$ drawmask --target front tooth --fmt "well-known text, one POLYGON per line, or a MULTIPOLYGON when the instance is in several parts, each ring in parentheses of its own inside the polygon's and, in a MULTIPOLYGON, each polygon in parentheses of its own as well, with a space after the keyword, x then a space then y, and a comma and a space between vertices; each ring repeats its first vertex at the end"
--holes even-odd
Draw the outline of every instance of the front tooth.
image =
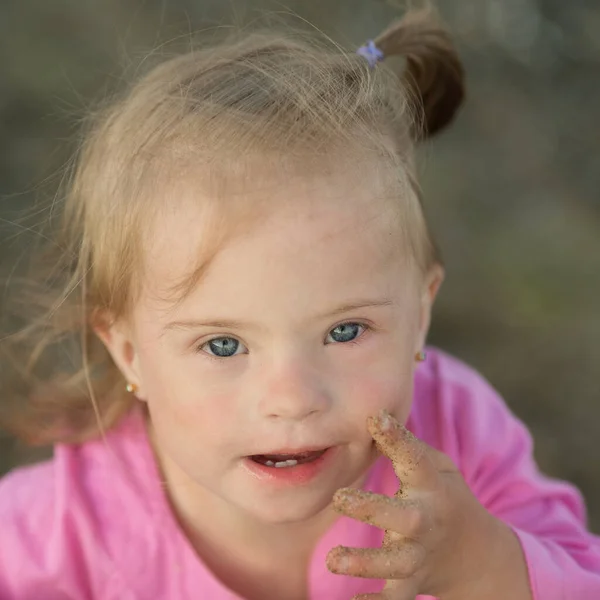
POLYGON ((276 464, 273 461, 267 460, 265 463, 266 466, 272 467, 276 464))
POLYGON ((280 468, 294 466, 296 465, 298 461, 293 459, 288 459, 290 460, 276 462, 274 465, 276 468, 280 468))

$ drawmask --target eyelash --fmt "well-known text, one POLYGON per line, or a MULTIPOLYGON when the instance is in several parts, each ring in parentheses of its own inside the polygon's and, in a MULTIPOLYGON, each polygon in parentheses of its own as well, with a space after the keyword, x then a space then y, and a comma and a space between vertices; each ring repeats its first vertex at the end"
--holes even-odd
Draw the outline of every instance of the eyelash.
MULTIPOLYGON (((334 344, 351 345, 356 345, 360 344, 366 333, 373 331, 374 327, 368 323, 361 321, 355 321, 351 320, 338 323, 329 329, 327 335, 336 328, 345 325, 357 325, 363 328, 363 331, 354 339, 347 342, 334 342, 334 344)), ((212 359, 218 362, 222 362, 223 360, 232 358, 234 355, 227 357, 221 357, 204 351, 201 349, 212 341, 217 339, 230 338, 235 340, 242 344, 241 340, 234 336, 230 335, 219 335, 210 338, 195 346, 195 352, 199 354, 204 354, 207 358, 212 359)))

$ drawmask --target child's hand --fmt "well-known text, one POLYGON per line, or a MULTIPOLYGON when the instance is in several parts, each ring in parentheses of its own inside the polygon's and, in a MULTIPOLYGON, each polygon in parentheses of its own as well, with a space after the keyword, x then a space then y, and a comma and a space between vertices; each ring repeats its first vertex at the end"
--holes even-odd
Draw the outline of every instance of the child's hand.
POLYGON ((488 585, 495 586, 496 577, 511 576, 502 569, 511 563, 504 560, 504 552, 521 554, 516 538, 506 526, 491 516, 475 499, 452 461, 446 456, 417 439, 386 412, 382 411, 376 418, 368 418, 368 428, 379 450, 392 461, 401 486, 393 498, 351 488, 339 489, 334 496, 334 507, 343 514, 384 529, 385 533, 381 548, 351 548, 339 546, 329 551, 326 564, 333 573, 388 580, 382 593, 356 596, 362 600, 413 600, 418 593, 447 598, 494 597, 498 590, 487 596, 488 585), (501 572, 493 574, 497 562, 501 572), (475 591, 474 585, 482 586, 475 591))

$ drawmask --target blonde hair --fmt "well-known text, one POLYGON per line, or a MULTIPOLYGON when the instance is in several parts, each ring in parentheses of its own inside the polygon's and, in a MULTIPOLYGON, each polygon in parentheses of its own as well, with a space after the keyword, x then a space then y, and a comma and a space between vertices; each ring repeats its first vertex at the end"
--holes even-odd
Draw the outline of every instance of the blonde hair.
MULTIPOLYGON (((139 292, 143 270, 144 239, 161 208, 155 200, 167 180, 192 168, 221 185, 231 177, 239 158, 267 156, 309 161, 339 146, 365 152, 374 151, 394 165, 414 192, 414 200, 404 199, 402 210, 409 212, 416 261, 424 269, 439 259, 422 214, 413 163, 413 143, 438 132, 452 120, 463 98, 463 68, 448 35, 429 11, 410 12, 373 41, 386 57, 396 55, 405 58, 399 75, 385 64, 371 69, 365 58, 310 37, 257 32, 167 60, 133 85, 124 95, 92 118, 66 193, 60 232, 45 261, 38 264, 46 271, 31 281, 43 282, 42 304, 24 328, 4 339, 2 361, 11 376, 2 374, 2 425, 30 443, 74 442, 88 438, 113 425, 133 405, 121 375, 90 326, 100 313, 117 319, 126 315, 139 292)), ((217 248, 223 227, 215 227, 205 255, 179 292, 183 293, 198 281, 204 268, 217 248)), ((244 218, 244 207, 238 206, 221 221, 244 218)))

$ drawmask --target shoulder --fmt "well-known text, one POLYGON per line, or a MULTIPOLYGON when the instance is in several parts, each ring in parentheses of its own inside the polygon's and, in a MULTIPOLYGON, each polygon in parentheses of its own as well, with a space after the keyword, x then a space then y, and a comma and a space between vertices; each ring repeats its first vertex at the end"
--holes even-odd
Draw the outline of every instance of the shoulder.
MULTIPOLYGON (((55 483, 54 460, 49 460, 38 464, 15 469, 0 479, 0 521, 3 525, 3 542, 0 546, 0 553, 5 545, 11 546, 7 539, 11 534, 18 536, 16 541, 41 537, 46 533, 54 511, 55 491, 55 483)), ((30 544, 31 549, 36 544, 30 544)), ((18 542, 15 547, 19 547, 18 542)))
POLYGON ((57 516, 57 485, 54 459, 39 464, 15 469, 0 479, 0 520, 2 531, 0 538, 0 598, 32 598, 47 585, 48 599, 59 598, 58 592, 54 595, 52 588, 58 564, 63 561, 62 550, 56 542, 60 539, 60 520, 57 516))
POLYGON ((118 433, 108 435, 106 440, 96 440, 73 446, 57 445, 52 459, 39 464, 15 469, 0 480, 0 598, 80 598, 84 597, 127 598, 129 594, 122 583, 115 548, 121 547, 129 531, 124 532, 121 526, 126 520, 122 504, 124 495, 128 504, 133 503, 131 487, 125 490, 127 478, 123 468, 123 444, 118 433), (112 589, 119 589, 119 594, 112 594, 112 589))
POLYGON ((479 393, 484 389, 492 390, 490 383, 475 369, 459 359, 437 348, 427 347, 427 359, 418 369, 416 375, 416 382, 417 390, 425 388, 430 392, 434 392, 439 396, 457 395, 468 396, 479 393))
POLYGON ((427 360, 418 367, 415 376, 414 407, 413 415, 418 421, 438 413, 444 413, 446 417, 452 414, 457 419, 478 411, 483 412, 500 408, 506 409, 504 402, 498 393, 488 381, 476 370, 464 362, 437 348, 427 348, 427 360))
POLYGON ((415 376, 414 401, 410 424, 414 427, 415 434, 423 438, 426 442, 449 455, 460 467, 475 450, 479 453, 499 439, 507 440, 515 434, 526 440, 528 435, 521 421, 512 413, 503 399, 493 386, 477 371, 462 361, 436 348, 429 348, 427 359, 418 369, 415 376))

